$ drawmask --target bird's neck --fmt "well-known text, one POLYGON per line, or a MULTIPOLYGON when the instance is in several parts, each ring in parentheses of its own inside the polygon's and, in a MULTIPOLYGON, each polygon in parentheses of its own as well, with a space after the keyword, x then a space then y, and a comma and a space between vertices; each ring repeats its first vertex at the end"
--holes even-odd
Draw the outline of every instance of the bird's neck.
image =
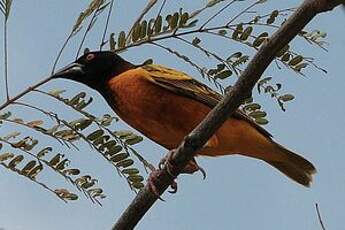
POLYGON ((113 78, 115 78, 122 73, 128 71, 128 70, 136 68, 137 66, 121 58, 114 66, 113 64, 114 67, 110 72, 105 74, 106 77, 99 79, 98 79, 94 82, 90 83, 90 87, 96 90, 108 101, 108 100, 112 100, 112 96, 111 96, 109 91, 108 82, 113 78))

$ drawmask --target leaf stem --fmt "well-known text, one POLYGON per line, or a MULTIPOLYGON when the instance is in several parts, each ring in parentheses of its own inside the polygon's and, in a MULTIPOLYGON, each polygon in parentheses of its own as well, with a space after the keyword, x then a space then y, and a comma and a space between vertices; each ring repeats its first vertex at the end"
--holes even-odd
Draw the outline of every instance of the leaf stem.
POLYGON ((315 203, 315 206, 319 222, 321 226, 322 230, 326 230, 326 228, 322 220, 321 213, 320 212, 318 203, 315 203))
POLYGON ((233 0, 230 2, 222 8, 216 13, 213 15, 206 21, 205 20, 204 24, 199 28, 202 29, 211 21, 220 14, 234 3, 238 0, 233 0))
POLYGON ((67 38, 63 44, 60 50, 59 51, 57 56, 54 62, 52 69, 51 74, 53 74, 55 70, 59 60, 61 56, 63 51, 67 45, 69 41, 72 37, 74 33, 73 31, 72 31, 67 38))
POLYGON ((2 110, 17 100, 21 98, 27 94, 35 89, 51 80, 52 80, 52 76, 48 76, 50 77, 44 79, 37 83, 32 86, 29 87, 25 90, 13 97, 8 99, 6 102, 1 105, 0 106, 0 111, 2 110))
POLYGON ((101 43, 100 46, 100 52, 105 44, 106 44, 105 39, 107 32, 108 27, 111 15, 114 3, 114 0, 111 0, 111 2, 109 8, 107 17, 104 30, 101 43))

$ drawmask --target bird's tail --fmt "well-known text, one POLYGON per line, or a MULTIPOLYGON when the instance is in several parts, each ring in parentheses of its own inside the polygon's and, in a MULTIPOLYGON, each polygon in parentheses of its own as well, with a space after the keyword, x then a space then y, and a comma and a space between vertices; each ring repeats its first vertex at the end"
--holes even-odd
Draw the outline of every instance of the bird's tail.
POLYGON ((298 183, 303 185, 309 187, 312 181, 312 177, 316 172, 316 168, 309 161, 276 143, 272 143, 275 145, 275 152, 282 155, 281 161, 265 161, 290 178, 298 183))

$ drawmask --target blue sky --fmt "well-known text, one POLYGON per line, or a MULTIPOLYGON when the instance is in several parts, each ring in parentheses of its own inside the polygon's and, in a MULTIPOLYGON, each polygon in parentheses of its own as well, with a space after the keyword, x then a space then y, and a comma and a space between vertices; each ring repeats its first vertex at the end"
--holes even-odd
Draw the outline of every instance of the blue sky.
MULTIPOLYGON (((275 102, 264 95, 257 96, 257 101, 263 104, 271 122, 266 127, 278 142, 301 154, 314 163, 319 171, 310 190, 297 185, 263 162, 243 157, 231 156, 214 159, 206 158, 198 159, 199 163, 207 170, 208 176, 204 182, 200 175, 182 176, 178 179, 179 191, 176 195, 164 194, 165 202, 157 202, 136 228, 141 230, 158 229, 174 230, 179 229, 281 229, 320 229, 314 206, 315 202, 319 203, 327 229, 342 229, 345 224, 345 184, 344 125, 345 107, 343 102, 345 79, 344 81, 345 26, 343 22, 345 13, 339 9, 333 12, 321 15, 308 25, 309 29, 319 29, 328 33, 328 52, 309 45, 299 39, 294 42, 294 49, 309 57, 314 57, 317 63, 328 70, 328 75, 311 68, 306 70, 306 77, 302 77, 289 70, 278 70, 273 63, 264 76, 273 76, 275 81, 283 83, 284 90, 295 95, 296 99, 287 105, 287 112, 281 112, 275 102)), ((73 164, 98 178, 108 197, 103 202, 103 208, 93 205, 83 197, 78 201, 65 204, 26 179, 0 168, 0 227, 10 230, 63 229, 109 229, 135 195, 130 190, 109 164, 103 160, 85 144, 80 144, 81 151, 70 152, 73 164)), ((87 5, 87 1, 42 1, 38 0, 26 1, 14 1, 12 13, 9 23, 9 61, 10 91, 12 96, 38 81, 49 74, 56 54, 79 13, 87 5)), ((139 63, 153 56, 156 62, 182 70, 200 79, 196 71, 189 66, 166 53, 150 46, 145 46, 125 52, 122 56, 135 63, 139 63)), ((118 0, 114 9, 115 14, 111 20, 109 32, 116 32, 128 28, 146 1, 123 1, 118 0)), ((97 93, 79 84, 67 81, 58 80, 43 86, 45 90, 60 88, 66 89, 69 96, 85 89, 96 99, 89 110, 96 114, 113 113, 97 93)), ((74 118, 75 114, 53 101, 36 94, 25 96, 25 102, 30 102, 61 114, 67 118, 74 118)), ((156 164, 166 151, 156 144, 146 140, 143 144, 138 144, 137 149, 150 161, 156 164)), ((239 49, 238 45, 222 41, 218 42, 205 38, 211 48, 225 56, 239 49)), ((186 9, 194 9, 205 4, 205 0, 198 1, 181 1, 170 3, 164 12, 171 12, 182 7, 186 9)), ((297 6, 301 1, 293 1, 271 1, 257 9, 261 12, 269 12, 273 9, 297 6)), ((97 49, 101 35, 103 21, 99 20, 96 30, 91 33, 86 42, 86 46, 97 49)), ((78 36, 66 50, 61 60, 61 66, 73 60, 79 40, 78 36)), ((177 47, 205 65, 209 64, 209 60, 188 48, 171 41, 166 43, 177 47)), ((41 177, 52 186, 68 186, 63 180, 48 174, 41 177)), ((15 114, 28 120, 36 118, 37 115, 24 110, 14 109, 15 114)), ((0 80, 1 91, 0 96, 1 103, 5 100, 3 72, 1 67, 0 80)), ((13 132, 14 126, 1 126, 0 134, 13 132)), ((126 128, 126 124, 118 123, 113 128, 126 128)), ((234 8, 226 15, 236 12, 238 8, 234 8)), ((58 151, 66 151, 57 145, 58 151)), ((1 47, 0 57, 2 61, 3 56, 1 47)))

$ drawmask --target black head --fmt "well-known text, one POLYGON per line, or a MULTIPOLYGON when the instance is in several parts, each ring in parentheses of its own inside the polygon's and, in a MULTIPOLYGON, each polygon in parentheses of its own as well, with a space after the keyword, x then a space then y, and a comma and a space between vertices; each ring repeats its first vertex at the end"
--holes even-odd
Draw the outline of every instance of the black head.
POLYGON ((135 67, 134 65, 128 62, 113 52, 109 51, 98 51, 94 52, 89 52, 85 54, 79 58, 74 62, 70 64, 53 74, 52 78, 64 78, 73 80, 87 85, 95 89, 100 90, 109 79, 127 70, 135 67))

